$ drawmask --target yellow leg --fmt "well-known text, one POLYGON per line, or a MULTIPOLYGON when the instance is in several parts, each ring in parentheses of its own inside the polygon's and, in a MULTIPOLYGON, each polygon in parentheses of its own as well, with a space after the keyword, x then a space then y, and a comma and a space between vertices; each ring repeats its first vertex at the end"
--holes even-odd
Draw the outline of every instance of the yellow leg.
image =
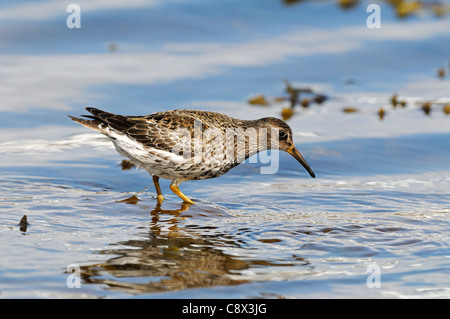
POLYGON ((179 189, 177 185, 173 184, 171 184, 170 187, 171 190, 185 202, 189 204, 194 204, 194 202, 184 195, 179 189))
POLYGON ((157 176, 153 176, 153 180, 157 194, 157 200, 158 204, 161 204, 163 202, 164 198, 162 194, 161 189, 159 183, 159 177, 157 176))

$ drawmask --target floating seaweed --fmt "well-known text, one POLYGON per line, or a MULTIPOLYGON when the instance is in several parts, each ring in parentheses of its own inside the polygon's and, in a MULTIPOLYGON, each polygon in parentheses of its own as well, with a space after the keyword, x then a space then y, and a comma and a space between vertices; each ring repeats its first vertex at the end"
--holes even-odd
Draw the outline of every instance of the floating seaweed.
POLYGON ((309 107, 311 100, 307 98, 303 98, 300 102, 300 105, 304 108, 305 108, 309 107))
POLYGON ((305 0, 282 0, 283 3, 287 5, 291 5, 296 4, 305 0))
MULTIPOLYGON (((251 104, 265 105, 274 104, 285 102, 289 102, 290 106, 283 106, 280 113, 282 119, 286 121, 292 118, 295 114, 295 106, 298 105, 304 109, 309 108, 313 104, 321 105, 328 99, 327 95, 315 93, 311 88, 305 87, 294 87, 288 80, 284 80, 285 84, 285 91, 288 96, 280 96, 270 99, 267 98, 261 93, 250 99, 247 101, 251 104)), ((395 110, 399 106, 404 109, 408 104, 407 100, 399 97, 398 93, 394 93, 389 100, 389 102, 395 110)), ((420 108, 426 115, 430 115, 433 103, 438 105, 442 105, 442 102, 432 101, 424 102, 419 103, 420 108)), ((384 119, 387 113, 386 108, 386 104, 377 108, 379 109, 373 112, 378 116, 380 120, 384 119)), ((352 106, 345 106, 340 110, 344 113, 355 113, 361 111, 357 108, 352 106)), ((443 106, 443 112, 446 114, 450 114, 450 102, 443 106)))
POLYGON ((281 114, 282 118, 286 120, 290 118, 294 115, 294 109, 297 104, 305 108, 309 107, 313 103, 319 104, 323 104, 328 98, 325 94, 318 94, 314 92, 311 88, 305 87, 296 87, 292 86, 288 80, 284 80, 285 84, 285 88, 286 96, 279 96, 272 98, 267 98, 261 93, 247 100, 248 104, 255 105, 267 106, 274 103, 280 103, 288 101, 290 105, 290 108, 286 108, 286 107, 281 110, 281 114), (307 95, 304 97, 300 98, 301 95, 307 95))
POLYGON ((382 107, 380 107, 377 113, 379 117, 380 120, 383 120, 385 116, 386 112, 385 111, 382 107))
POLYGON ((327 96, 326 96, 322 94, 318 94, 314 97, 313 101, 318 104, 321 104, 327 100, 327 96))
POLYGON ((449 104, 445 104, 443 107, 443 112, 448 115, 449 113, 450 115, 450 102, 449 104))
POLYGON ((278 103, 283 102, 287 100, 286 97, 282 97, 282 96, 280 97, 275 97, 273 100, 274 103, 278 103))
POLYGON ((117 201, 119 202, 133 205, 135 205, 141 200, 135 195, 133 195, 128 198, 121 200, 117 201))
POLYGON ((24 215, 21 219, 18 225, 20 230, 20 231, 25 232, 27 231, 27 228, 29 224, 27 219, 27 215, 24 215))
POLYGON ((294 88, 288 80, 284 80, 286 85, 285 91, 288 93, 289 97, 288 99, 291 103, 291 108, 298 104, 305 108, 309 107, 311 102, 313 101, 318 104, 322 104, 327 98, 324 94, 317 94, 310 88, 294 88), (306 94, 310 96, 309 98, 304 98, 300 99, 300 94, 306 94))
POLYGON ((419 1, 399 1, 399 3, 395 6, 396 12, 397 17, 402 18, 404 18, 418 12, 422 7, 422 3, 419 1))
POLYGON ((444 16, 446 12, 446 8, 441 3, 435 2, 437 3, 433 3, 431 7, 432 10, 436 16, 441 18, 442 17, 444 16))
POLYGON ((358 112, 358 109, 354 107, 345 107, 341 110, 345 113, 353 113, 358 112))
POLYGON ((291 85, 286 79, 285 81, 286 87, 285 91, 287 92, 289 96, 289 100, 291 103, 291 108, 293 108, 297 103, 300 93, 300 89, 294 88, 291 85))
MULTIPOLYGON (((392 8, 396 15, 399 19, 403 19, 409 17, 413 15, 420 16, 420 11, 427 11, 433 13, 436 17, 441 18, 450 12, 450 8, 449 4, 444 1, 436 0, 384 0, 384 2, 388 3, 392 8)), ((344 10, 348 10, 353 8, 363 1, 359 0, 339 0, 335 1, 340 8, 344 10)), ((306 0, 282 0, 283 3, 288 6, 292 6, 300 3, 308 1, 306 0)), ((365 3, 372 3, 368 0, 366 0, 365 3)))
POLYGON ((396 107, 398 103, 397 97, 398 98, 397 94, 394 94, 391 98, 390 100, 391 104, 394 107, 392 108, 396 108, 396 107))
POLYGON ((135 167, 133 163, 131 161, 127 160, 122 160, 121 165, 122 170, 128 170, 132 168, 133 167, 135 167))
POLYGON ((269 105, 269 104, 267 100, 264 96, 263 94, 257 94, 257 95, 249 99, 248 98, 248 103, 252 105, 258 105, 265 106, 269 105))
POLYGON ((294 109, 291 107, 287 108, 283 108, 281 112, 281 115, 283 120, 286 121, 292 117, 294 113, 294 109))
POLYGON ((425 102, 421 107, 423 111, 426 115, 429 115, 431 113, 431 109, 432 103, 430 102, 425 102))
POLYGON ((339 6, 344 9, 349 9, 355 7, 359 2, 359 0, 339 0, 338 3, 339 6))

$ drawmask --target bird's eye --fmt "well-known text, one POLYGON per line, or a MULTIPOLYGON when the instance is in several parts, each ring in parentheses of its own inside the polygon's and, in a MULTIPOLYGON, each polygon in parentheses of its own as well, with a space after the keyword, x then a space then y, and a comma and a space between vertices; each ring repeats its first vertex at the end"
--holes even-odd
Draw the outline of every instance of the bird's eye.
POLYGON ((281 139, 285 139, 287 138, 287 134, 284 130, 280 130, 279 133, 279 138, 281 139))

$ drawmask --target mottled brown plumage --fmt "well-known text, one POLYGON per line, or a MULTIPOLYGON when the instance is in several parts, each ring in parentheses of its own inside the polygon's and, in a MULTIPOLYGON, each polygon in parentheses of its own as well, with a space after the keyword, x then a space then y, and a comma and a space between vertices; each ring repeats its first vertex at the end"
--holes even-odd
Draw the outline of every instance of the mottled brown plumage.
POLYGON ((286 151, 295 157, 314 178, 314 173, 295 147, 292 140, 292 132, 290 128, 284 121, 270 117, 257 120, 241 120, 219 113, 194 110, 176 110, 154 113, 143 116, 125 116, 107 112, 94 108, 85 108, 93 115, 84 115, 84 119, 70 116, 74 121, 87 127, 98 131, 109 137, 119 153, 129 158, 135 165, 148 171, 153 177, 158 196, 158 203, 162 202, 163 198, 159 185, 159 177, 172 180, 170 188, 187 203, 194 203, 178 190, 178 185, 184 181, 205 179, 217 177, 222 175, 249 157, 261 151, 275 149, 286 151))

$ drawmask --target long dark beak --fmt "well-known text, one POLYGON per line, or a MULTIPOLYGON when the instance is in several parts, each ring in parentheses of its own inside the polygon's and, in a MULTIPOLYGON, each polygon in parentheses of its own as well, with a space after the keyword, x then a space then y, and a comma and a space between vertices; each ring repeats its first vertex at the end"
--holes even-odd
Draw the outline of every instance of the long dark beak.
POLYGON ((309 165, 300 153, 296 148, 295 146, 290 147, 292 148, 287 149, 287 152, 293 156, 309 173, 312 178, 315 178, 315 175, 309 165))

